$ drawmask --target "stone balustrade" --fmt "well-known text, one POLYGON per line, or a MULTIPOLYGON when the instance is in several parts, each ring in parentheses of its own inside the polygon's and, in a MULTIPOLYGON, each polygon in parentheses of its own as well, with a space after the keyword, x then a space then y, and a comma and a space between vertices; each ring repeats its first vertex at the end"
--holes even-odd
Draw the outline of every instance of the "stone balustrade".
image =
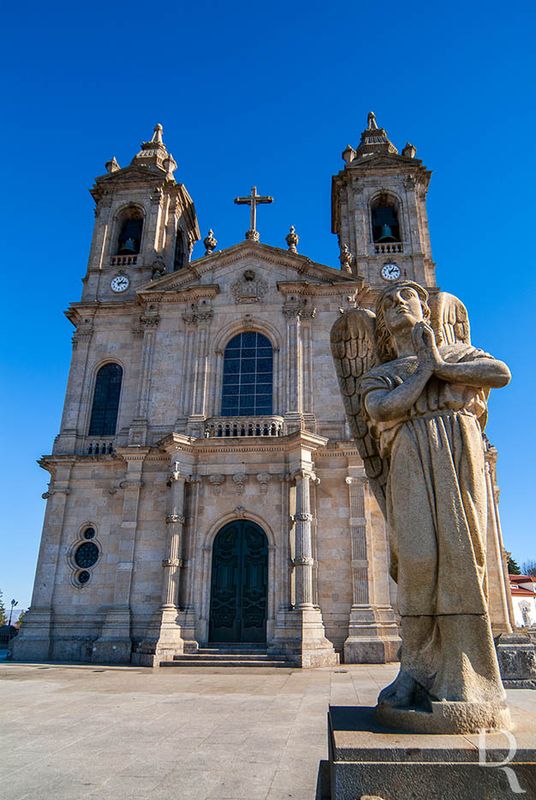
POLYGON ((402 242, 378 242, 373 244, 374 250, 374 254, 387 254, 404 253, 404 247, 402 242))
POLYGON ((132 266, 136 265, 137 261, 137 255, 115 255, 111 257, 111 266, 119 267, 122 266, 132 266))
POLYGON ((90 455, 110 455, 114 453, 113 437, 108 438, 102 437, 88 437, 83 450, 83 454, 90 455))
POLYGON ((259 436, 277 437, 283 435, 284 431, 284 421, 283 417, 270 415, 272 416, 250 416, 214 417, 206 421, 204 434, 206 438, 213 438, 259 436))

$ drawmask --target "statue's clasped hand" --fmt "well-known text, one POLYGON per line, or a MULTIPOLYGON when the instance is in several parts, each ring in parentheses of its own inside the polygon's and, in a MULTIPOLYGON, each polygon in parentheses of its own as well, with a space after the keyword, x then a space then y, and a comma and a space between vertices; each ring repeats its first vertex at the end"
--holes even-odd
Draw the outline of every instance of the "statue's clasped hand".
POLYGON ((432 374, 441 369, 445 365, 438 350, 433 329, 427 322, 421 321, 415 324, 412 333, 412 339, 419 364, 432 374))

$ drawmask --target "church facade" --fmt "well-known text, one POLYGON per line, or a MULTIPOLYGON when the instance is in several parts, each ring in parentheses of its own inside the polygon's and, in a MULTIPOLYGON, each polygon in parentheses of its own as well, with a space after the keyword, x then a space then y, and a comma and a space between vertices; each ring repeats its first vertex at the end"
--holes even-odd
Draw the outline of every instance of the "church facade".
MULTIPOLYGON (((251 193, 251 224, 244 241, 220 252, 211 230, 204 240, 205 256, 191 261, 192 248, 200 236, 194 205, 185 187, 174 179, 176 164, 164 143, 160 125, 125 169, 112 159, 93 187, 96 220, 82 296, 66 313, 74 326, 73 353, 61 426, 52 451, 39 462, 51 475, 31 609, 14 647, 15 659, 85 661, 155 665, 210 645, 221 649, 250 644, 302 667, 396 660, 399 643, 395 586, 389 577, 387 532, 347 425, 330 350, 330 331, 341 310, 357 303, 371 308, 385 283, 403 275, 437 291, 427 222, 426 199, 430 175, 410 143, 399 153, 371 113, 359 144, 343 151, 344 166, 332 183, 332 227, 340 246, 340 269, 320 264, 300 253, 298 235, 291 228, 284 249, 261 243, 255 226, 255 204, 271 200, 251 193)), ((486 443, 488 478, 488 566, 492 622, 496 633, 511 631, 512 608, 505 574, 495 475, 496 450, 486 443)))

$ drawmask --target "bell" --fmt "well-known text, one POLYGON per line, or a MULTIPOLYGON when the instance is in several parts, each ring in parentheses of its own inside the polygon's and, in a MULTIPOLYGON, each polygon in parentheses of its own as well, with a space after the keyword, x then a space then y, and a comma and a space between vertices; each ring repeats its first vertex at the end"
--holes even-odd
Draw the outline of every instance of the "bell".
POLYGON ((380 235, 379 242, 386 241, 394 241, 394 238, 391 227, 387 224, 385 222, 382 226, 381 237, 380 235))
POLYGON ((124 242, 123 242, 120 249, 122 254, 135 253, 136 251, 134 239, 130 237, 124 242))

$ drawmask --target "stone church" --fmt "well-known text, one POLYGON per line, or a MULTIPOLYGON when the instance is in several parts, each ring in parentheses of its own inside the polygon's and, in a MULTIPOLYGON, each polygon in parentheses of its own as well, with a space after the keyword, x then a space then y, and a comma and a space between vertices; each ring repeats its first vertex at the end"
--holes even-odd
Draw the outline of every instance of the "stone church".
MULTIPOLYGON (((161 125, 125 168, 112 159, 91 190, 95 203, 95 225, 82 297, 65 312, 74 326, 73 351, 61 427, 51 453, 39 461, 51 477, 31 610, 13 649, 15 659, 110 662, 149 665, 199 658, 205 653, 252 653, 273 662, 309 667, 345 663, 396 661, 399 644, 395 586, 389 577, 386 530, 347 424, 330 351, 330 330, 341 310, 358 303, 372 308, 379 288, 403 275, 437 291, 425 206, 430 174, 409 143, 399 152, 371 113, 357 148, 346 146, 343 167, 332 179, 332 228, 340 246, 340 268, 321 264, 299 251, 298 234, 291 227, 285 249, 262 243, 256 228, 256 205, 272 201, 256 192, 235 201, 249 205, 251 223, 244 240, 220 252, 211 230, 204 240, 205 255, 191 261, 193 246, 201 237, 194 204, 185 186, 175 180, 176 163, 164 144, 161 125)), ((486 440, 489 496, 488 563, 492 619, 495 633, 511 631, 511 605, 504 573, 495 471, 496 451, 486 440)))

